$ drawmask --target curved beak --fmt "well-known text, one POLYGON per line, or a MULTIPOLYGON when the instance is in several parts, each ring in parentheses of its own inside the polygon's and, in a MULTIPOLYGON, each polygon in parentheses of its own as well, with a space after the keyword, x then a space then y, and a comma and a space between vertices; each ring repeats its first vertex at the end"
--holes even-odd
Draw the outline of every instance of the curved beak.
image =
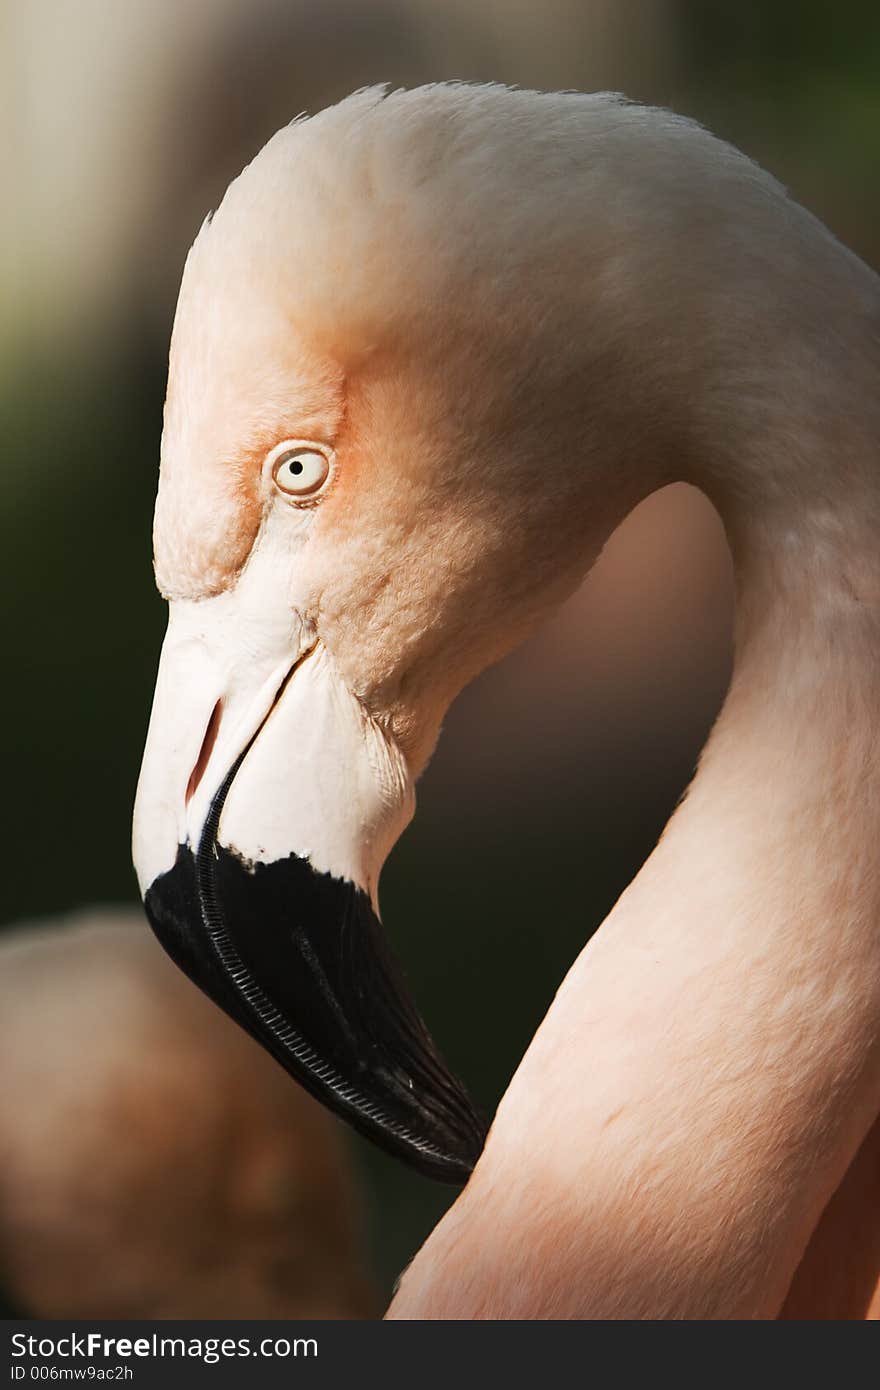
POLYGON ((255 1038, 310 1092, 383 1147, 433 1178, 465 1182, 482 1148, 484 1128, 463 1088, 444 1064, 409 996, 386 942, 377 911, 376 886, 383 859, 412 814, 413 797, 405 762, 398 748, 348 691, 329 654, 289 609, 270 620, 258 576, 245 572, 234 590, 206 600, 172 604, 135 808, 133 855, 149 920, 162 944, 184 972, 255 1038))

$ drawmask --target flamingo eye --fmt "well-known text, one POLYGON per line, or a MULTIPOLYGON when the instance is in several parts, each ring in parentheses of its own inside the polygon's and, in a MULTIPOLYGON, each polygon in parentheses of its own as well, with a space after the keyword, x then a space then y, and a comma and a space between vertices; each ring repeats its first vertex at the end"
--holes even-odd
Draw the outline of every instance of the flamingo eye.
POLYGON ((294 499, 311 500, 321 491, 330 476, 331 467, 329 455, 315 445, 305 444, 293 444, 288 442, 273 449, 271 470, 275 485, 284 495, 294 499))

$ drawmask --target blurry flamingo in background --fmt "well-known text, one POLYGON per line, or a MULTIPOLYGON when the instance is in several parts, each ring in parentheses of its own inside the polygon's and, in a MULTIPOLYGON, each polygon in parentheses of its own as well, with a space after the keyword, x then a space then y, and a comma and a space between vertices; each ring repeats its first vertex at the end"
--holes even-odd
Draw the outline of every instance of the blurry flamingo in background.
POLYGON ((0 1055, 3 1059, 0 1127, 0 1287, 18 1315, 45 1318, 357 1318, 369 1316, 377 1306, 366 1263, 357 1190, 336 1124, 172 968, 135 910, 100 909, 14 930, 0 945, 0 1055))
MULTIPOLYGON (((748 159, 686 120, 607 96, 551 95, 452 85, 399 93, 366 92, 278 134, 230 189, 190 251, 175 322, 155 530, 157 580, 171 607, 135 815, 134 854, 149 917, 175 960, 304 1084, 386 1148, 441 1179, 470 1182, 406 1273, 391 1312, 398 1317, 776 1317, 810 1241, 880 1109, 880 797, 877 792, 880 590, 877 577, 880 293, 877 277, 748 159), (454 695, 574 591, 610 533, 641 499, 676 478, 696 484, 714 502, 727 529, 737 580, 736 664, 729 693, 690 790, 652 856, 570 970, 484 1137, 479 1116, 438 1055, 384 947, 376 909, 379 868, 413 810, 413 789, 454 695)), ((876 1271, 867 1263, 851 1313, 864 1314, 876 1271)), ((500 988, 487 961, 487 1027, 500 988)))

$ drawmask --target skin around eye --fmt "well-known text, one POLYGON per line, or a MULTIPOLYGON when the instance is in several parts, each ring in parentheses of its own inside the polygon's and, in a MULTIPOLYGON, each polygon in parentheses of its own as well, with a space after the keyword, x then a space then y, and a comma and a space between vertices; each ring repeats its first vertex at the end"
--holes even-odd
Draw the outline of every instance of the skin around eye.
POLYGON ((320 492, 330 476, 330 461, 325 452, 313 446, 303 445, 278 446, 272 466, 272 476, 276 486, 284 495, 293 498, 311 498, 320 492))

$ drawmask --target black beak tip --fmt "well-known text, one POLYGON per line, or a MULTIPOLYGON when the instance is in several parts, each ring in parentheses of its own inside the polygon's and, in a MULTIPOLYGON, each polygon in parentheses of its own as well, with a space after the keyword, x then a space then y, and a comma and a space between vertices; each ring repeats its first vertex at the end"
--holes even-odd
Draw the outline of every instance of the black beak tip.
POLYGON ((160 942, 182 970, 283 1065, 307 1090, 382 1147, 434 1180, 457 1184, 466 1182, 482 1150, 486 1129, 463 1088, 445 1066, 408 995, 367 895, 353 884, 319 872, 296 854, 272 864, 247 865, 215 841, 216 816, 211 816, 197 854, 180 845, 175 866, 152 883, 144 898, 147 915, 160 942))

